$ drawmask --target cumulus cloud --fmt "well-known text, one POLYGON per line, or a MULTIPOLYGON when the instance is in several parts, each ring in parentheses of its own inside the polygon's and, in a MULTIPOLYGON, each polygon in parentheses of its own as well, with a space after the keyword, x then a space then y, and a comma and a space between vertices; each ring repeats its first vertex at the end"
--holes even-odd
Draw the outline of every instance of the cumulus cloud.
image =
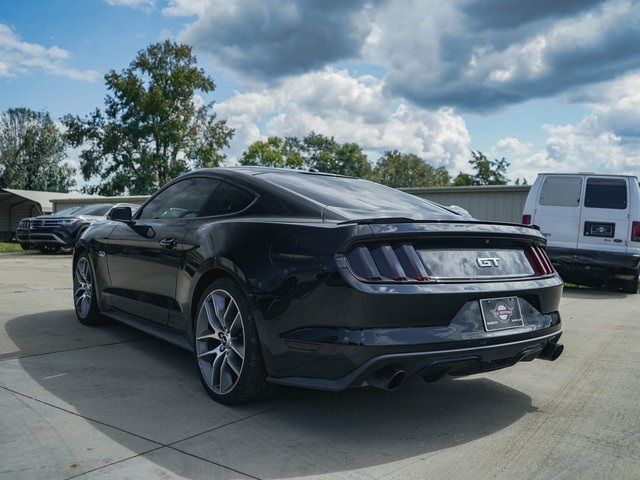
POLYGON ((134 8, 144 10, 150 10, 154 8, 157 0, 105 0, 109 5, 116 6, 120 6, 134 8))
POLYGON ((209 53, 220 66, 234 70, 244 76, 265 80, 321 68, 327 64, 359 56, 361 49, 371 30, 371 22, 367 17, 371 7, 371 2, 355 2, 339 0, 267 0, 257 3, 251 0, 211 0, 204 2, 173 0, 165 10, 166 14, 197 14, 198 18, 182 32, 180 39, 194 45, 198 50, 209 53))
POLYGON ((603 173, 625 173, 637 175, 640 164, 640 72, 634 72, 602 85, 592 86, 580 92, 572 100, 579 100, 590 105, 591 111, 575 124, 556 125, 552 124, 541 127, 548 135, 543 149, 534 152, 531 145, 524 144, 514 138, 501 139, 493 148, 491 153, 507 157, 512 163, 511 173, 514 178, 520 176, 533 180, 538 172, 543 171, 567 172, 588 171, 603 173))
POLYGON ((455 172, 466 167, 467 163, 470 139, 464 120, 451 109, 443 108, 431 111, 386 97, 382 81, 371 76, 351 77, 347 71, 328 68, 319 71, 288 78, 279 86, 252 92, 240 93, 217 105, 218 114, 237 130, 232 144, 231 157, 237 156, 249 143, 270 135, 303 136, 312 130, 325 135, 334 136, 339 142, 357 142, 374 160, 386 149, 396 149, 417 154, 435 165, 443 165, 455 172))
POLYGON ((553 2, 546 0, 539 2, 517 2, 502 0, 455 2, 440 3, 435 1, 399 0, 381 7, 377 12, 375 34, 368 42, 367 51, 371 58, 389 67, 388 89, 423 106, 434 107, 447 105, 469 110, 485 110, 521 102, 531 98, 551 96, 579 86, 614 78, 632 68, 640 66, 640 50, 636 47, 640 42, 640 2, 630 0, 553 2))
POLYGON ((71 55, 68 51, 56 46, 47 47, 34 43, 25 42, 20 37, 10 26, 0 23, 0 77, 14 77, 39 70, 54 75, 61 76, 77 80, 95 80, 99 74, 93 70, 78 70, 67 66, 67 61, 71 55))

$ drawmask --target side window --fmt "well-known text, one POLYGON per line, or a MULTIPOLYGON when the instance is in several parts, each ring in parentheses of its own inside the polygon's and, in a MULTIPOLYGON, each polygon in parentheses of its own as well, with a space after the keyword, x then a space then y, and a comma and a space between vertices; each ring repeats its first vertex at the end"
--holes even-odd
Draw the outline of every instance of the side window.
POLYGON ((254 195, 225 182, 220 182, 220 185, 202 208, 200 212, 199 216, 203 217, 228 214, 240 211, 247 207, 254 199, 254 195))
POLYGON ((582 182, 582 178, 578 177, 551 176, 545 178, 539 198, 539 205, 546 206, 578 207, 581 194, 582 182))
POLYGON ((595 208, 616 209, 627 209, 627 183, 625 179, 597 178, 591 178, 587 180, 584 204, 585 207, 595 208))
POLYGON ((177 182, 172 185, 153 198, 143 209, 140 215, 139 219, 183 218, 193 218, 197 216, 201 208, 216 189, 220 183, 218 180, 207 178, 191 178, 177 182))

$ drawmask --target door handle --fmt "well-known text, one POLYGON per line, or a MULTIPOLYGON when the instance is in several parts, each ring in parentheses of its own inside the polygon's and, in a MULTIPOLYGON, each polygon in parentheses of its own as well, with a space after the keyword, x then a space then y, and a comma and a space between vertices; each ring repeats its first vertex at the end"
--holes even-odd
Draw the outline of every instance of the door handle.
POLYGON ((177 245, 177 243, 176 239, 172 238, 164 238, 158 242, 160 243, 160 244, 163 248, 168 249, 175 249, 177 245))

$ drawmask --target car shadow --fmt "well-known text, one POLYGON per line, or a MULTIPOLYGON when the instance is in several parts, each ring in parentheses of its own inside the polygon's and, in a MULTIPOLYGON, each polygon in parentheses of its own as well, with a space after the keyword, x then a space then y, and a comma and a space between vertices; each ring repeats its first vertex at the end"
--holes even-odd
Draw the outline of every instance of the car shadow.
MULTIPOLYGON (((19 363, 20 368, 11 367, 4 373, 0 362, 0 382, 13 390, 96 421, 93 426, 132 451, 141 439, 121 435, 122 430, 261 478, 276 478, 326 474, 387 464, 472 442, 508 427, 526 414, 537 410, 528 395, 485 377, 476 376, 465 379, 447 379, 431 384, 414 380, 393 393, 368 388, 332 393, 280 388, 273 400, 235 407, 222 406, 212 401, 204 392, 197 377, 191 354, 148 336, 138 334, 129 328, 114 323, 94 328, 97 334, 109 334, 115 341, 105 345, 91 346, 9 360, 19 363), (238 450, 216 449, 230 437, 240 444, 238 450)), ((6 323, 6 333, 21 351, 27 351, 34 334, 46 327, 51 311, 13 318, 6 323)), ((148 458, 158 465, 181 476, 190 477, 187 467, 155 455, 148 458)), ((86 328, 76 321, 73 310, 62 314, 80 335, 86 328)))

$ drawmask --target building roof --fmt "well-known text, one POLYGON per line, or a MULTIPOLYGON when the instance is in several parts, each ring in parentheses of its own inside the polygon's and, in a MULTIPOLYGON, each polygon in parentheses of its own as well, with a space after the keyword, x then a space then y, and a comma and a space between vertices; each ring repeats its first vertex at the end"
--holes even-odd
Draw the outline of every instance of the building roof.
POLYGON ((5 188, 0 190, 0 198, 7 194, 14 195, 26 200, 34 202, 40 206, 40 210, 44 213, 52 213, 53 207, 51 200, 57 199, 74 198, 89 198, 93 196, 89 195, 83 194, 77 192, 65 193, 57 192, 37 191, 5 188))

